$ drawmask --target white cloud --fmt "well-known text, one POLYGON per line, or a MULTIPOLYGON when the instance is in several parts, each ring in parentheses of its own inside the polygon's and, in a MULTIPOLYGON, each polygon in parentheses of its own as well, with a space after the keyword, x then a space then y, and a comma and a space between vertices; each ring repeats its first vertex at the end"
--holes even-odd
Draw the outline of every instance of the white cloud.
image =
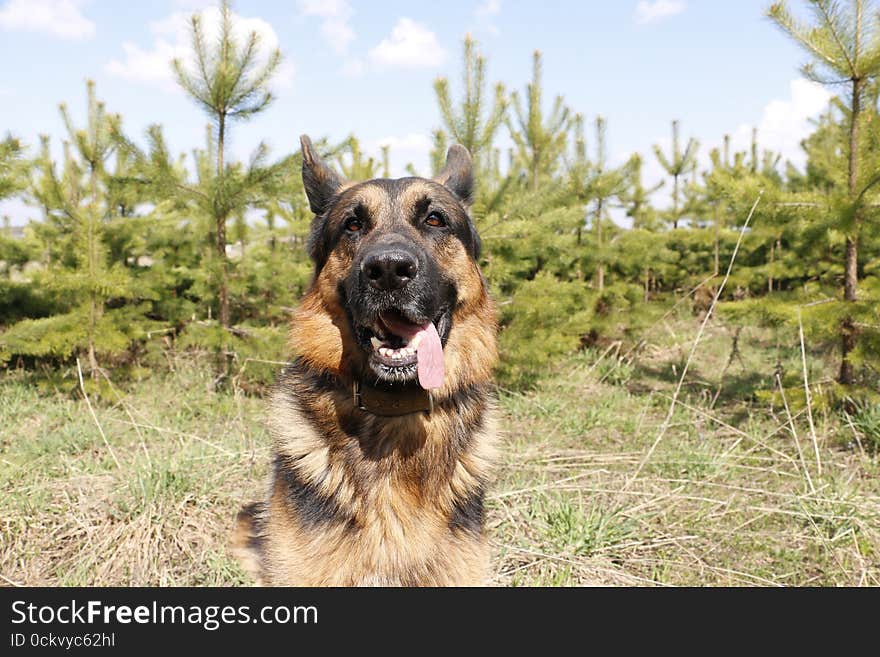
POLYGON ((0 28, 9 31, 20 31, 46 33, 59 38, 73 40, 81 40, 95 37, 95 23, 81 15, 82 0, 9 0, 0 10, 0 28))
POLYGON ((354 32, 346 22, 330 20, 322 24, 321 31, 329 44, 336 54, 341 55, 347 53, 348 44, 355 36, 354 32))
POLYGON ((483 24, 489 33, 496 36, 501 32, 492 19, 500 14, 502 6, 502 0, 485 0, 482 4, 478 5, 474 13, 476 18, 480 24, 483 24))
POLYGON ((366 72, 366 64, 362 59, 354 58, 346 61, 343 66, 342 70, 342 74, 349 77, 358 77, 362 75, 366 72))
POLYGON ((429 156, 433 143, 429 137, 421 133, 412 133, 402 136, 390 136, 370 142, 366 146, 368 151, 376 154, 377 160, 381 158, 381 146, 389 146, 390 173, 392 177, 401 177, 409 175, 405 169, 407 163, 412 163, 416 170, 423 175, 429 175, 429 156))
POLYGON ((400 68, 411 69, 437 67, 445 61, 447 53, 440 45, 435 34, 419 23, 405 17, 399 19, 393 28, 390 36, 382 40, 377 46, 370 50, 368 56, 371 63, 381 68, 400 68))
MULTIPOLYGON (((820 84, 801 78, 790 81, 790 99, 774 99, 765 106, 760 120, 757 124, 757 140, 760 151, 767 149, 782 155, 782 161, 788 160, 800 167, 805 163, 806 157, 799 143, 816 129, 809 121, 826 109, 833 94, 820 84)), ((731 147, 733 151, 749 150, 751 142, 752 125, 742 124, 731 134, 731 147)))
MULTIPOLYGON (((124 58, 111 60, 105 67, 110 74, 129 80, 146 83, 168 90, 178 90, 171 67, 171 59, 180 58, 186 68, 193 69, 190 30, 190 12, 176 12, 162 20, 151 22, 148 29, 155 39, 149 47, 143 48, 132 42, 123 42, 124 58)), ((266 21, 260 18, 247 18, 233 13, 234 36, 241 42, 252 32, 256 32, 261 40, 260 48, 261 64, 266 61, 268 55, 278 47, 279 39, 273 27, 266 21)), ((216 6, 199 11, 207 43, 212 43, 219 33, 220 13, 216 6)), ((294 72, 292 64, 285 60, 279 67, 271 83, 281 87, 290 87, 294 72)))
POLYGON ((351 13, 351 8, 348 0, 299 0, 298 5, 302 14, 308 16, 315 16, 325 18, 335 18, 348 17, 351 13))
POLYGON ((347 53, 349 44, 356 36, 348 21, 353 13, 351 7, 347 0, 299 0, 298 4, 301 14, 305 16, 314 16, 322 19, 321 32, 328 43, 337 55, 343 55, 347 53))
POLYGON ((682 0, 640 0, 636 6, 635 15, 635 21, 640 24, 652 23, 683 12, 686 7, 686 3, 682 0))
POLYGON ((158 85, 168 90, 176 89, 170 63, 174 58, 186 56, 186 51, 178 48, 174 43, 159 38, 152 49, 143 49, 131 42, 124 42, 122 46, 125 54, 125 61, 111 60, 105 67, 107 72, 121 78, 158 85))
POLYGON ((482 18, 497 15, 499 14, 501 10, 502 0, 486 0, 480 5, 479 5, 475 11, 476 16, 482 18))

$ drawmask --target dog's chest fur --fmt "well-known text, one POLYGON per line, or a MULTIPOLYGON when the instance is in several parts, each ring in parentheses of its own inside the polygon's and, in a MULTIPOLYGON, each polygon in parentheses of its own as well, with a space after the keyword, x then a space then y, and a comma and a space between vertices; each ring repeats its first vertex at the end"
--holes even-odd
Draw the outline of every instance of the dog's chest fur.
POLYGON ((260 566, 266 583, 288 585, 483 585, 487 576, 488 551, 483 530, 483 499, 493 453, 494 421, 486 389, 473 389, 439 403, 432 414, 417 413, 393 418, 376 417, 356 408, 348 395, 301 372, 287 371, 271 401, 270 424, 276 455, 268 504, 260 524, 260 566))

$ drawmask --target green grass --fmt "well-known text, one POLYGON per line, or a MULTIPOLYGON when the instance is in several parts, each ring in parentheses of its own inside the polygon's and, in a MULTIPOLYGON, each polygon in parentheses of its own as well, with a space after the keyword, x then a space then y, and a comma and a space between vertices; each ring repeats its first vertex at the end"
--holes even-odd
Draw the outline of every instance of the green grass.
MULTIPOLYGON (((730 361, 731 332, 712 322, 695 356, 666 429, 661 431, 697 325, 692 317, 671 318, 636 350, 622 346, 577 353, 561 361, 528 393, 501 390, 502 457, 488 501, 495 585, 877 585, 880 581, 880 472, 876 452, 878 407, 863 404, 847 415, 817 403, 814 408, 815 448, 804 404, 789 406, 793 417, 764 394, 780 365, 786 373, 785 386, 796 386, 801 353, 772 334, 745 328, 739 338, 740 357, 730 361)), ((214 394, 208 363, 169 354, 173 369, 94 398, 95 419, 82 398, 39 389, 30 375, 14 371, 0 378, 0 494, 3 500, 0 576, 7 583, 38 585, 235 585, 248 581, 228 552, 225 542, 236 510, 264 490, 270 443, 263 424, 264 402, 237 389, 214 394)), ((835 364, 820 353, 809 353, 810 381, 817 389, 831 377, 835 364)))
POLYGON ((181 359, 173 372, 147 379, 95 405, 97 424, 84 402, 66 395, 40 393, 25 376, 15 373, 6 376, 0 387, 4 402, 0 422, 0 479, 4 502, 3 542, 0 546, 0 575, 12 582, 32 584, 89 585, 226 585, 246 582, 245 576, 224 547, 235 510, 263 488, 269 443, 261 422, 262 400, 235 393, 215 394, 207 391, 211 380, 208 367, 181 359))
POLYGON ((880 452, 880 404, 863 402, 855 404, 854 413, 849 415, 848 419, 851 423, 854 432, 854 436, 858 439, 858 445, 863 449, 867 449, 872 452, 880 452))
MULTIPOLYGON (((766 330, 744 329, 739 337, 739 355, 730 364, 731 332, 712 322, 695 355, 666 430, 660 432, 696 330, 696 321, 680 317, 652 336, 635 357, 624 350, 591 351, 568 358, 530 394, 502 394, 501 403, 507 426, 505 461, 491 499, 494 539, 499 553, 495 583, 511 585, 653 584, 666 585, 875 585, 880 583, 880 486, 876 451, 854 447, 853 435, 868 446, 873 429, 871 410, 860 408, 851 425, 842 414, 815 404, 816 451, 813 446, 805 405, 791 407, 791 423, 783 407, 770 405, 763 394, 779 365, 793 377, 800 374, 800 352, 766 330)), ((814 352, 808 355, 811 390, 832 376, 834 360, 814 352)))

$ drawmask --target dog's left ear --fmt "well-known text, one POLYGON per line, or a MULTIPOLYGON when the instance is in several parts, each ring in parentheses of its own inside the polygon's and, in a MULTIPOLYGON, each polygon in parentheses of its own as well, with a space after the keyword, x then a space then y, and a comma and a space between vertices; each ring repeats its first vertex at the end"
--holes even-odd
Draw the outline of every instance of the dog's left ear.
POLYGON ((311 210, 317 215, 322 214, 327 208, 330 200, 342 185, 341 179, 321 158, 316 152, 310 139, 307 135, 302 135, 300 139, 302 152, 302 177, 305 190, 310 203, 311 210))
POLYGON ((451 191, 465 204, 469 204, 472 197, 474 184, 472 159, 467 149, 458 144, 454 144, 448 148, 445 168, 435 177, 435 181, 445 186, 451 191))

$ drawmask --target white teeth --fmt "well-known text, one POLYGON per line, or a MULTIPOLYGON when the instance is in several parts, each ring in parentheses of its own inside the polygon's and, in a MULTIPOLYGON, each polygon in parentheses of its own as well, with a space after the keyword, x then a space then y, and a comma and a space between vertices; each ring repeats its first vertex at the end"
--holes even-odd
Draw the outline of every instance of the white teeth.
POLYGON ((401 360, 412 357, 417 353, 415 348, 411 346, 404 346, 396 349, 383 346, 381 341, 374 337, 370 339, 374 349, 379 355, 391 360, 401 360))
POLYGON ((413 349, 417 349, 422 337, 420 334, 414 337, 408 345, 409 347, 413 349))

